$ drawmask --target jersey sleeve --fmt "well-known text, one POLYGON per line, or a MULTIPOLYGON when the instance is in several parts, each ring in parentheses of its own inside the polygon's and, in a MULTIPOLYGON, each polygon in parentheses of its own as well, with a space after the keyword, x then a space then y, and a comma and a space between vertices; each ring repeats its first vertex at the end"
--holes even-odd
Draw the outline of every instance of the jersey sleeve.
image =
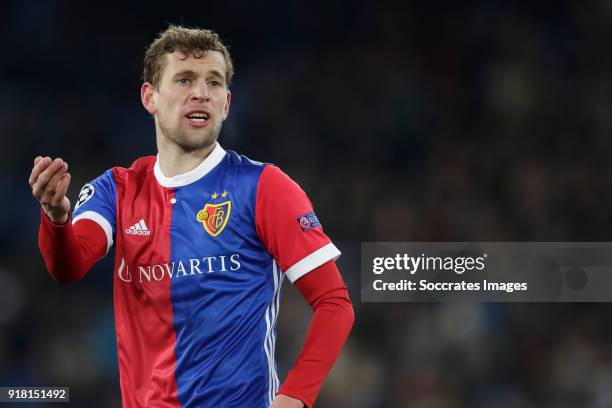
POLYGON ((79 194, 73 214, 73 224, 77 223, 79 220, 88 219, 98 224, 105 233, 107 242, 106 251, 107 254, 113 244, 113 237, 115 236, 116 222, 116 185, 111 168, 100 176, 92 181, 84 185, 79 194))
POLYGON ((278 263, 280 268, 292 282, 327 262, 336 259, 340 256, 340 252, 325 234, 310 201, 303 190, 292 180, 276 166, 266 165, 262 171, 259 181, 256 199, 255 220, 257 232, 264 245, 278 263))
POLYGON ((339 356, 354 323, 355 315, 345 284, 334 262, 330 261, 315 269, 295 283, 296 287, 311 306, 313 310, 313 314, 302 350, 294 366, 289 372, 286 379, 278 392, 301 400, 308 407, 312 407, 327 375, 339 356))
POLYGON ((41 208, 41 223, 39 229, 39 247, 48 271, 58 282, 65 283, 75 282, 81 279, 91 268, 94 264, 107 253, 107 239, 104 232, 97 223, 88 219, 84 219, 74 225, 70 222, 61 225, 55 224, 51 221, 41 208))

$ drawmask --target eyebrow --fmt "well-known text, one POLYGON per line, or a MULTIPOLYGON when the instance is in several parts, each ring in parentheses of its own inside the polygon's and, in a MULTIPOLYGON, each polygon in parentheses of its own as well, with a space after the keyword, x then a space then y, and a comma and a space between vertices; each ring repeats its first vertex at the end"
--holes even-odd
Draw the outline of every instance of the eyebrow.
MULTIPOLYGON (((190 76, 194 77, 199 75, 197 73, 191 70, 183 70, 176 73, 171 77, 175 79, 182 76, 190 76)), ((213 76, 223 80, 226 78, 217 70, 212 70, 208 72, 207 72, 206 76, 213 76)))

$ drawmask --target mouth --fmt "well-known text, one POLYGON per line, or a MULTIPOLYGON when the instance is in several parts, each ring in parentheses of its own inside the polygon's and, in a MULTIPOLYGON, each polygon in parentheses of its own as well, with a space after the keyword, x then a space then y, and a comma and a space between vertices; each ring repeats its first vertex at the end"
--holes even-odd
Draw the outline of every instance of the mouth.
POLYGON ((193 110, 186 113, 185 117, 190 125, 196 127, 205 127, 209 123, 211 116, 209 112, 204 110, 193 110))

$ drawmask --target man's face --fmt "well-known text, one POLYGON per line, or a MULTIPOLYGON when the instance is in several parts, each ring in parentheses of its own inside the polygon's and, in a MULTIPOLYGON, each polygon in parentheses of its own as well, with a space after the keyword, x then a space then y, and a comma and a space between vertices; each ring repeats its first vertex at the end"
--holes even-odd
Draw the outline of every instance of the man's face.
POLYGON ((157 89, 145 82, 142 89, 143 103, 149 112, 155 115, 158 134, 168 143, 173 144, 188 152, 205 148, 215 143, 220 132, 223 122, 227 117, 231 99, 231 94, 225 79, 226 67, 222 53, 215 51, 199 52, 189 55, 176 51, 165 56, 166 60, 157 89))

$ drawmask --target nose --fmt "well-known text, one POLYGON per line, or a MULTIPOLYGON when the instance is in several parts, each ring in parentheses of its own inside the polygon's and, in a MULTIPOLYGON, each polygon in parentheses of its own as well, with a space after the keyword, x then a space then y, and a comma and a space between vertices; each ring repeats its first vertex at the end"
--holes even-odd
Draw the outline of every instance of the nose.
POLYGON ((210 99, 210 95, 209 91, 208 86, 205 81, 201 81, 203 82, 198 82, 193 88, 193 93, 192 91, 191 99, 195 101, 207 101, 210 99))

